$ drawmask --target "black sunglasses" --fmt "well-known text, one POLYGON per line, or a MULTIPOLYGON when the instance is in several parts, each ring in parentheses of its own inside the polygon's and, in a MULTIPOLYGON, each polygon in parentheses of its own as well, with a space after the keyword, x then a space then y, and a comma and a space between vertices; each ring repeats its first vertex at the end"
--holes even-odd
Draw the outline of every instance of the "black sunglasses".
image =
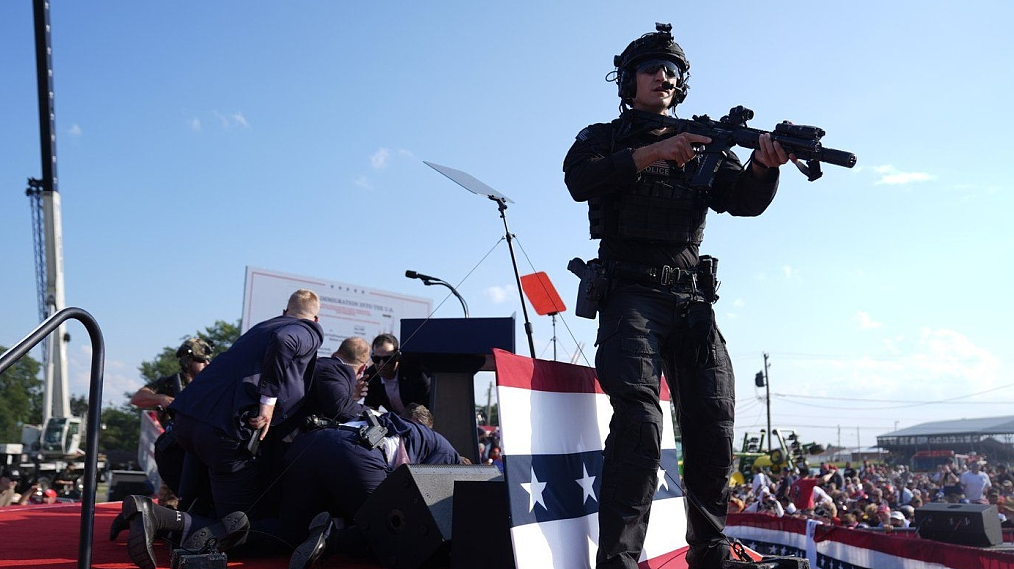
POLYGON ((675 78, 680 74, 680 70, 676 63, 666 60, 659 60, 650 60, 642 63, 637 66, 637 72, 652 75, 656 73, 661 69, 665 69, 666 76, 670 78, 675 78))
POLYGON ((394 353, 384 356, 379 356, 375 355, 371 356, 372 361, 376 364, 385 364, 393 360, 397 359, 401 352, 395 351, 394 353))

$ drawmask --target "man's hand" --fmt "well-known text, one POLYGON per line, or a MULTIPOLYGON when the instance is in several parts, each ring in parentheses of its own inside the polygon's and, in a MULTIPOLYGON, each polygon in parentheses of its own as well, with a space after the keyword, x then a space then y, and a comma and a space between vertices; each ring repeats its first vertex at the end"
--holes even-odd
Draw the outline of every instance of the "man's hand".
POLYGON ((366 396, 368 392, 368 382, 361 378, 356 380, 353 393, 353 399, 358 401, 366 396))
POLYGON ((274 405, 267 405, 262 403, 259 407, 259 414, 249 420, 249 425, 254 428, 261 430, 260 440, 264 439, 269 429, 273 415, 274 405))
POLYGON ((634 150, 633 155, 637 170, 642 171, 657 160, 666 160, 673 161, 681 168, 688 162, 696 157, 697 153, 693 146, 707 144, 713 140, 709 137, 685 132, 676 136, 662 140, 653 144, 634 150))
POLYGON ((796 161, 796 157, 787 153, 778 142, 771 139, 770 133, 764 133, 759 136, 759 147, 753 152, 752 167, 755 174, 762 174, 770 168, 777 168, 789 161, 789 160, 796 161))

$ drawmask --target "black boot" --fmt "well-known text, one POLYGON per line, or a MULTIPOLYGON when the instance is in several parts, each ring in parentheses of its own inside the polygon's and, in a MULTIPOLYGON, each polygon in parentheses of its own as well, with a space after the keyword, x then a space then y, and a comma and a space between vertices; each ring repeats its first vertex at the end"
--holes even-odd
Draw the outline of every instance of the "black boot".
POLYGON ((218 551, 224 551, 245 542, 250 524, 245 512, 237 511, 226 516, 220 520, 200 529, 193 531, 182 544, 182 549, 195 552, 218 551))
POLYGON ((154 538, 163 537, 171 531, 182 531, 187 527, 186 518, 187 514, 156 505, 148 497, 133 495, 125 498, 122 505, 121 513, 124 519, 129 523, 130 531, 128 539, 128 554, 133 562, 142 569, 157 569, 153 547, 154 538))
POLYGON ((120 533, 129 529, 129 524, 126 518, 121 511, 121 513, 117 514, 112 521, 109 533, 109 541, 115 541, 120 533))
POLYGON ((307 569, 323 555, 327 549, 329 539, 338 528, 338 524, 345 525, 341 520, 334 520, 328 512, 321 512, 309 523, 309 537, 295 549, 290 560, 289 569, 307 569))

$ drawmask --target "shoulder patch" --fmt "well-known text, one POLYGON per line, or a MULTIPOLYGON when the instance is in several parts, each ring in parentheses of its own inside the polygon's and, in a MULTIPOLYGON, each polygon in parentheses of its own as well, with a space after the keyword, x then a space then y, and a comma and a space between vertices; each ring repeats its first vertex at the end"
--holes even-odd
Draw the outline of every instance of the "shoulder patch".
POLYGON ((589 127, 587 127, 583 129, 577 134, 576 139, 582 141, 587 141, 588 138, 590 133, 589 127))

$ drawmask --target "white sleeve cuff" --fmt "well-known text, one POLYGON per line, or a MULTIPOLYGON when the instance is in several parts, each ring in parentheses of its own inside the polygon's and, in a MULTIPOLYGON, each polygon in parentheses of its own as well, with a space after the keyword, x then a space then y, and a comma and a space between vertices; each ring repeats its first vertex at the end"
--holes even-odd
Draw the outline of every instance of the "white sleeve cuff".
POLYGON ((260 404, 274 406, 277 400, 277 397, 270 397, 261 395, 260 400, 260 404))

